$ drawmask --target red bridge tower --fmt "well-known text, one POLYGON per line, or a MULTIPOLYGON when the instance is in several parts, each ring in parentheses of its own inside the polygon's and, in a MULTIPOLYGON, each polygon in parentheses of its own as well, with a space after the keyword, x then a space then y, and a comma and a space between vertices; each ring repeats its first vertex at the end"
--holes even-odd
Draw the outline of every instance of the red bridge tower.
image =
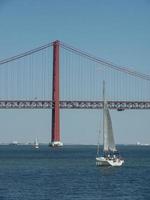
POLYGON ((60 116, 59 99, 59 46, 60 44, 58 40, 57 40, 53 42, 53 91, 52 98, 53 102, 52 115, 52 125, 51 142, 51 146, 61 146, 64 144, 60 142, 60 116))

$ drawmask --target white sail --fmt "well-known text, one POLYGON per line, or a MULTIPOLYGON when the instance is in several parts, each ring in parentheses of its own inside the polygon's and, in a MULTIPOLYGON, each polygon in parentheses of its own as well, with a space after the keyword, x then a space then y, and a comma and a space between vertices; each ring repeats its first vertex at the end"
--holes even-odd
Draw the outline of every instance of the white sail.
POLYGON ((104 119, 103 118, 104 122, 104 125, 103 123, 104 129, 103 137, 104 141, 104 151, 116 151, 115 141, 114 140, 113 131, 111 119, 109 111, 107 106, 107 102, 105 100, 104 105, 104 117, 103 115, 104 119))
POLYGON ((105 83, 103 80, 103 103, 104 101, 103 110, 103 139, 104 147, 104 151, 116 151, 116 149, 113 133, 112 124, 110 115, 107 102, 105 98, 105 83))
POLYGON ((35 144, 35 145, 39 145, 38 140, 36 137, 35 144))
POLYGON ((35 142, 34 144, 35 148, 39 148, 39 146, 38 139, 36 137, 35 142))

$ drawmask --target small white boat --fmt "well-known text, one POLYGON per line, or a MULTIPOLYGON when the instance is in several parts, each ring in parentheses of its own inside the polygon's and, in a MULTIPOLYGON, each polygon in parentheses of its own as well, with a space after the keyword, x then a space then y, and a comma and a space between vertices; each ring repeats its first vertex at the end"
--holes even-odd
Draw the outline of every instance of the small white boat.
POLYGON ((34 144, 34 146, 37 150, 39 147, 39 143, 37 138, 36 137, 34 144))
POLYGON ((113 133, 112 124, 110 115, 107 102, 105 98, 105 82, 103 82, 103 152, 101 156, 99 153, 99 143, 98 146, 96 161, 96 165, 99 166, 121 166, 124 162, 124 160, 120 157, 119 153, 116 148, 113 133))
POLYGON ((124 160, 120 158, 117 158, 113 157, 115 158, 112 157, 108 158, 110 157, 107 158, 106 156, 102 156, 100 157, 96 157, 96 165, 99 166, 121 166, 124 162, 124 160))

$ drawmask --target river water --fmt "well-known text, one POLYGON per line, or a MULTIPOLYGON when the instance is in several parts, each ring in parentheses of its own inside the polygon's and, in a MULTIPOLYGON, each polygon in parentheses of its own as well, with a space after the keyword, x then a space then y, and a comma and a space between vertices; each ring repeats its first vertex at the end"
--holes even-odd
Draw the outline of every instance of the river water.
POLYGON ((125 164, 121 167, 96 167, 95 162, 96 146, 82 145, 65 146, 61 148, 52 149, 45 145, 39 147, 41 149, 35 149, 31 146, 20 146, 0 145, 0 200, 70 200, 74 199, 81 200, 99 200, 97 199, 106 200, 150 200, 150 146, 117 146, 122 156, 125 160, 125 164))

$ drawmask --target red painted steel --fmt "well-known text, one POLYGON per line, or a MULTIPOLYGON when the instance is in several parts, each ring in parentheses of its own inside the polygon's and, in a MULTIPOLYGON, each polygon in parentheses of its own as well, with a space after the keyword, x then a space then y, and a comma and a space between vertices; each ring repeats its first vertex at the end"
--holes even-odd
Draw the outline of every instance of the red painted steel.
POLYGON ((60 141, 60 116, 59 99, 59 42, 58 40, 53 43, 53 94, 52 98, 53 102, 52 117, 52 129, 51 142, 60 141))

